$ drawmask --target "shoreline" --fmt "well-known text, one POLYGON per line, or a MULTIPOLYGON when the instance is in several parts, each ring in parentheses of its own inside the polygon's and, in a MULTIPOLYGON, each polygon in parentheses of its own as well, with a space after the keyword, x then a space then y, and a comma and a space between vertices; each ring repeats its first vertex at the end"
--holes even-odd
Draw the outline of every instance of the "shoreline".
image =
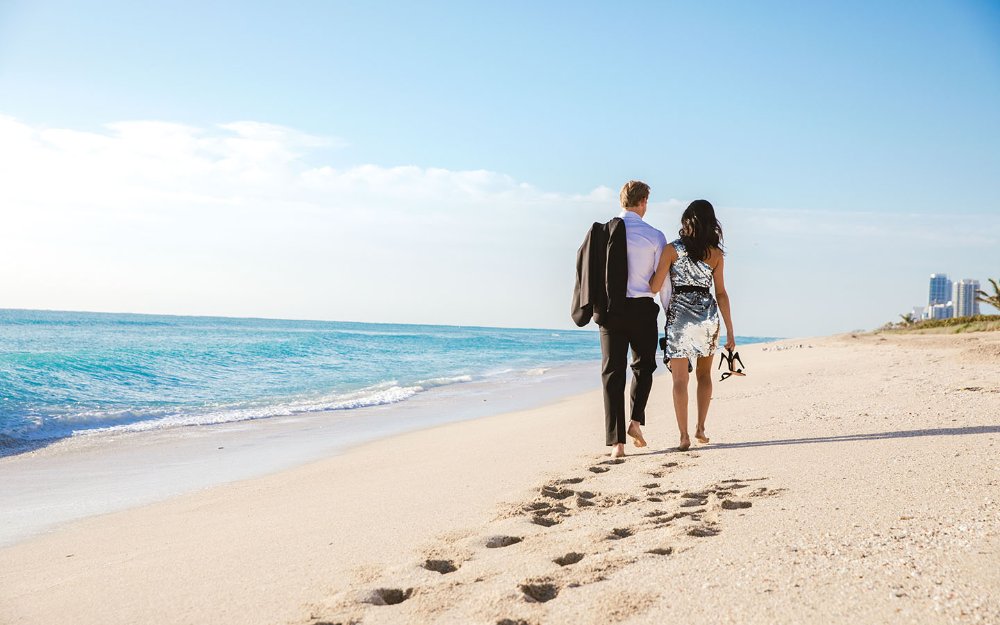
POLYGON ((80 625, 134 623, 155 615, 165 623, 279 623, 496 623, 505 618, 533 623, 659 623, 681 617, 692 623, 900 622, 987 623, 1000 619, 1000 503, 994 494, 1000 481, 1000 428, 995 419, 1000 334, 939 337, 840 337, 778 341, 777 346, 812 344, 815 349, 741 347, 749 376, 716 384, 709 426, 712 444, 677 453, 669 386, 659 376, 651 394, 646 451, 632 448, 623 463, 605 463, 599 389, 544 406, 443 425, 381 439, 305 465, 67 524, 59 529, 0 550, 0 622, 47 623, 70 614, 80 625), (457 570, 445 573, 424 568, 428 561, 451 562, 457 570), (490 548, 498 535, 522 538, 510 547, 490 548), (398 590, 406 600, 394 606, 380 600, 398 590), (561 566, 552 559, 573 554, 581 559, 561 566))
POLYGON ((321 411, 258 419, 130 432, 95 432, 62 439, 29 451, 0 457, 0 471, 5 475, 0 487, 0 547, 8 546, 81 518, 127 509, 230 482, 260 477, 343 453, 351 447, 413 431, 530 408, 540 408, 599 386, 599 362, 573 362, 546 368, 544 374, 513 379, 486 379, 432 388, 405 401, 342 411, 321 411))

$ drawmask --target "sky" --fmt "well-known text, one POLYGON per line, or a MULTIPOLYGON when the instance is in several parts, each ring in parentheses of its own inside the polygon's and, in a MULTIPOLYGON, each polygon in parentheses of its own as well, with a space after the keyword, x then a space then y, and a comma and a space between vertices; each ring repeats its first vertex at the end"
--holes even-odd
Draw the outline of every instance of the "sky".
POLYGON ((973 279, 1000 278, 1000 3, 978 0, 939 2, 559 2, 451 3, 331 2, 28 2, 0 0, 0 307, 522 327, 567 328, 576 251, 591 223, 618 214, 618 188, 633 177, 652 185, 648 221, 674 239, 683 207, 696 198, 712 200, 726 232, 726 277, 737 335, 806 336, 873 328, 926 301, 930 273, 973 279))

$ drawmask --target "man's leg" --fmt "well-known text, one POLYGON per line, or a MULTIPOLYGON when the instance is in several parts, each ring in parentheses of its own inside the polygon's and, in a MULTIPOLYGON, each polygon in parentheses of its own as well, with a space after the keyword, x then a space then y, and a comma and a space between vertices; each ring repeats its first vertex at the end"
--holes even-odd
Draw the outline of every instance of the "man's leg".
POLYGON ((603 391, 606 425, 606 445, 624 444, 625 440, 625 402, 624 397, 628 348, 629 344, 628 333, 610 318, 600 330, 600 340, 602 352, 602 373, 603 391))
POLYGON ((633 376, 630 392, 631 406, 631 419, 641 425, 645 425, 645 410, 652 384, 652 377, 656 367, 656 352, 658 340, 657 319, 659 308, 651 298, 645 298, 638 302, 629 321, 629 340, 633 356, 631 364, 633 376))

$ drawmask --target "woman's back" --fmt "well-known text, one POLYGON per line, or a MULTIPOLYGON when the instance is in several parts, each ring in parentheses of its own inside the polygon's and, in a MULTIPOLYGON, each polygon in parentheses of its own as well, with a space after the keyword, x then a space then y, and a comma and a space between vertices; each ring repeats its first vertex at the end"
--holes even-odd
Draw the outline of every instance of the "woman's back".
POLYGON ((671 243, 677 253, 678 257, 670 267, 670 281, 673 288, 680 286, 692 286, 709 289, 713 282, 713 267, 707 262, 712 259, 711 252, 705 262, 691 258, 680 238, 671 243))

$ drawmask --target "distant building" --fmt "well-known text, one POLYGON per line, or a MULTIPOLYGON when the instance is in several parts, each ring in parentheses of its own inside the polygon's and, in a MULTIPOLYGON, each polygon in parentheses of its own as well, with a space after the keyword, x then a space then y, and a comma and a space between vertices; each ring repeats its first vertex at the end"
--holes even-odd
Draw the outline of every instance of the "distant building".
POLYGON ((926 319, 947 319, 953 317, 954 310, 951 302, 944 304, 937 304, 930 306, 926 309, 926 319))
POLYGON ((977 293, 980 288, 979 280, 965 279, 954 282, 952 300, 954 311, 954 316, 958 317, 969 316, 974 316, 979 314, 979 303, 977 300, 977 293))
POLYGON ((952 300, 952 292, 953 288, 952 283, 946 274, 935 273, 930 276, 929 290, 928 307, 932 307, 939 304, 945 304, 952 300))
POLYGON ((914 320, 919 320, 927 318, 926 316, 927 312, 927 308, 920 306, 915 306, 912 310, 911 315, 914 320))

